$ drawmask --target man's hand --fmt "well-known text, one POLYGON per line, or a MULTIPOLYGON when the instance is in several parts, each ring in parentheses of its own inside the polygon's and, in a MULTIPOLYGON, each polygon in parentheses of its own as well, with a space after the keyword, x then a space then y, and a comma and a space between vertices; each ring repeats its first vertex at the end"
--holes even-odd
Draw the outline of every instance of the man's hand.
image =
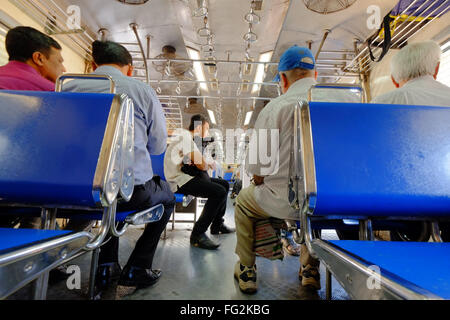
POLYGON ((215 171, 216 169, 216 163, 214 162, 212 162, 208 164, 208 167, 213 170, 215 171))
POLYGON ((259 176, 255 175, 254 174, 252 181, 253 179, 253 183, 257 186, 264 184, 264 177, 259 176))

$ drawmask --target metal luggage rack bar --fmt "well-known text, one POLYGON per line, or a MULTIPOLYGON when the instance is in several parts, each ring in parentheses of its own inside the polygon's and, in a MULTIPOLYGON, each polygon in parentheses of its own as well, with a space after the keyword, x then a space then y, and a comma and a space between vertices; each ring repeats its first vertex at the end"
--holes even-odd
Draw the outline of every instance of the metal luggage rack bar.
MULTIPOLYGON (((444 10, 432 17, 438 10, 442 9, 444 5, 448 5, 448 0, 443 2, 425 17, 414 16, 415 14, 423 12, 428 8, 435 4, 440 0, 435 0, 431 3, 425 2, 419 6, 409 15, 405 13, 415 4, 420 0, 414 0, 406 9, 394 19, 394 23, 398 21, 402 16, 404 21, 400 25, 396 27, 397 31, 406 31, 406 33, 400 32, 396 32, 391 40, 393 46, 397 45, 400 47, 412 37, 422 30, 426 26, 427 26, 448 11, 444 10), (427 3, 429 6, 424 7, 427 3), (417 21, 416 25, 412 24, 417 21), (404 19, 405 15, 406 16, 408 18, 404 19)), ((347 71, 357 72, 359 71, 363 73, 369 71, 373 68, 374 64, 371 60, 367 45, 359 52, 350 63, 345 66, 344 70, 347 71)), ((371 41, 371 45, 380 40, 382 41, 377 45, 382 45, 386 39, 380 39, 379 33, 376 38, 371 41)), ((378 47, 373 50, 379 51, 381 48, 378 47)))
POLYGON ((88 30, 87 30, 81 26, 79 27, 83 29, 71 30, 66 26, 66 22, 69 18, 68 14, 58 5, 52 0, 45 1, 41 0, 17 0, 11 2, 23 11, 43 27, 47 29, 50 27, 53 29, 49 34, 57 36, 59 34, 67 36, 70 40, 61 39, 61 41, 84 58, 92 56, 90 49, 92 43, 95 39, 89 34, 88 30))

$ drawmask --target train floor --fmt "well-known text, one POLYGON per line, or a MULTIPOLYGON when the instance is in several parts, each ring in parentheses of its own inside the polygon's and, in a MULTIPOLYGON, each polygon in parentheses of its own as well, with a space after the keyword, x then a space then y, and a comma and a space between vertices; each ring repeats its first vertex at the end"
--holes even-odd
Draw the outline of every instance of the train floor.
MULTIPOLYGON (((299 258, 287 255, 283 261, 271 261, 257 257, 259 291, 253 295, 247 295, 240 292, 237 281, 233 278, 233 272, 237 257, 234 252, 236 243, 236 234, 211 236, 222 244, 216 252, 192 247, 189 241, 192 224, 177 223, 173 232, 169 223, 167 233, 167 239, 160 241, 154 260, 153 268, 162 270, 163 274, 159 282, 149 288, 137 290, 120 286, 114 286, 101 297, 105 300, 314 300, 325 299, 325 268, 321 266, 321 280, 322 288, 319 292, 302 287, 298 278, 299 258)), ((68 290, 66 280, 49 286, 48 295, 48 300, 85 300, 87 295, 91 254, 86 254, 72 261, 67 265, 75 265, 80 267, 81 273, 81 289, 68 290)), ((120 242, 120 262, 122 266, 126 264, 127 259, 142 231, 140 228, 130 228, 120 242)), ((350 298, 333 277, 332 299, 337 300, 346 300, 350 298)), ((30 299, 31 285, 19 291, 9 298, 13 300, 30 299)), ((230 199, 225 219, 227 225, 234 227, 234 211, 233 200, 230 199)), ((330 229, 322 232, 322 239, 337 239, 336 233, 330 229)))

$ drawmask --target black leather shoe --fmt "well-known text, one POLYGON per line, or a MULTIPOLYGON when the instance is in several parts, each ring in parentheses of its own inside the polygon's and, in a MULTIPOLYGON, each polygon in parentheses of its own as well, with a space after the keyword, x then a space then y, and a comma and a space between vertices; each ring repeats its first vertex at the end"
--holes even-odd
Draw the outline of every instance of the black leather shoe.
POLYGON ((159 280, 161 276, 162 272, 161 270, 155 270, 139 268, 138 267, 126 266, 123 271, 118 284, 122 286, 142 288, 145 288, 155 284, 159 280))
POLYGON ((190 241, 192 246, 197 247, 209 250, 216 250, 220 245, 211 240, 204 232, 203 234, 196 236, 191 236, 190 241))
POLYGON ((110 286, 113 282, 118 280, 119 279, 122 272, 122 269, 118 263, 108 263, 106 264, 102 264, 98 266, 98 268, 95 281, 96 283, 97 290, 101 290, 100 291, 104 290, 110 286))
POLYGON ((211 234, 215 235, 224 234, 228 234, 235 233, 235 229, 234 228, 230 228, 223 224, 218 228, 211 227, 211 234))

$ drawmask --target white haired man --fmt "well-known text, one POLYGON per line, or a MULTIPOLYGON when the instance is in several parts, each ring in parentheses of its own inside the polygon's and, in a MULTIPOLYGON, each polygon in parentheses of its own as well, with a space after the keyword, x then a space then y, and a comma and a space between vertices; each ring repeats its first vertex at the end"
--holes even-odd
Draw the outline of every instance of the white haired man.
MULTIPOLYGON (((441 49, 437 43, 433 41, 422 41, 424 42, 411 43, 400 50, 397 55, 393 57, 391 64, 392 81, 398 89, 375 98, 371 103, 390 104, 416 105, 435 106, 450 106, 450 88, 436 80, 439 70, 441 53, 441 49)), ((446 242, 450 240, 450 222, 440 222, 439 226, 441 230, 441 235, 446 242)))
POLYGON ((411 43, 400 50, 393 58, 391 64, 391 74, 392 81, 397 89, 372 99, 372 103, 387 104, 419 105, 436 106, 450 106, 450 88, 436 80, 440 64, 441 50, 438 44, 433 41, 422 41, 424 42, 411 43))

